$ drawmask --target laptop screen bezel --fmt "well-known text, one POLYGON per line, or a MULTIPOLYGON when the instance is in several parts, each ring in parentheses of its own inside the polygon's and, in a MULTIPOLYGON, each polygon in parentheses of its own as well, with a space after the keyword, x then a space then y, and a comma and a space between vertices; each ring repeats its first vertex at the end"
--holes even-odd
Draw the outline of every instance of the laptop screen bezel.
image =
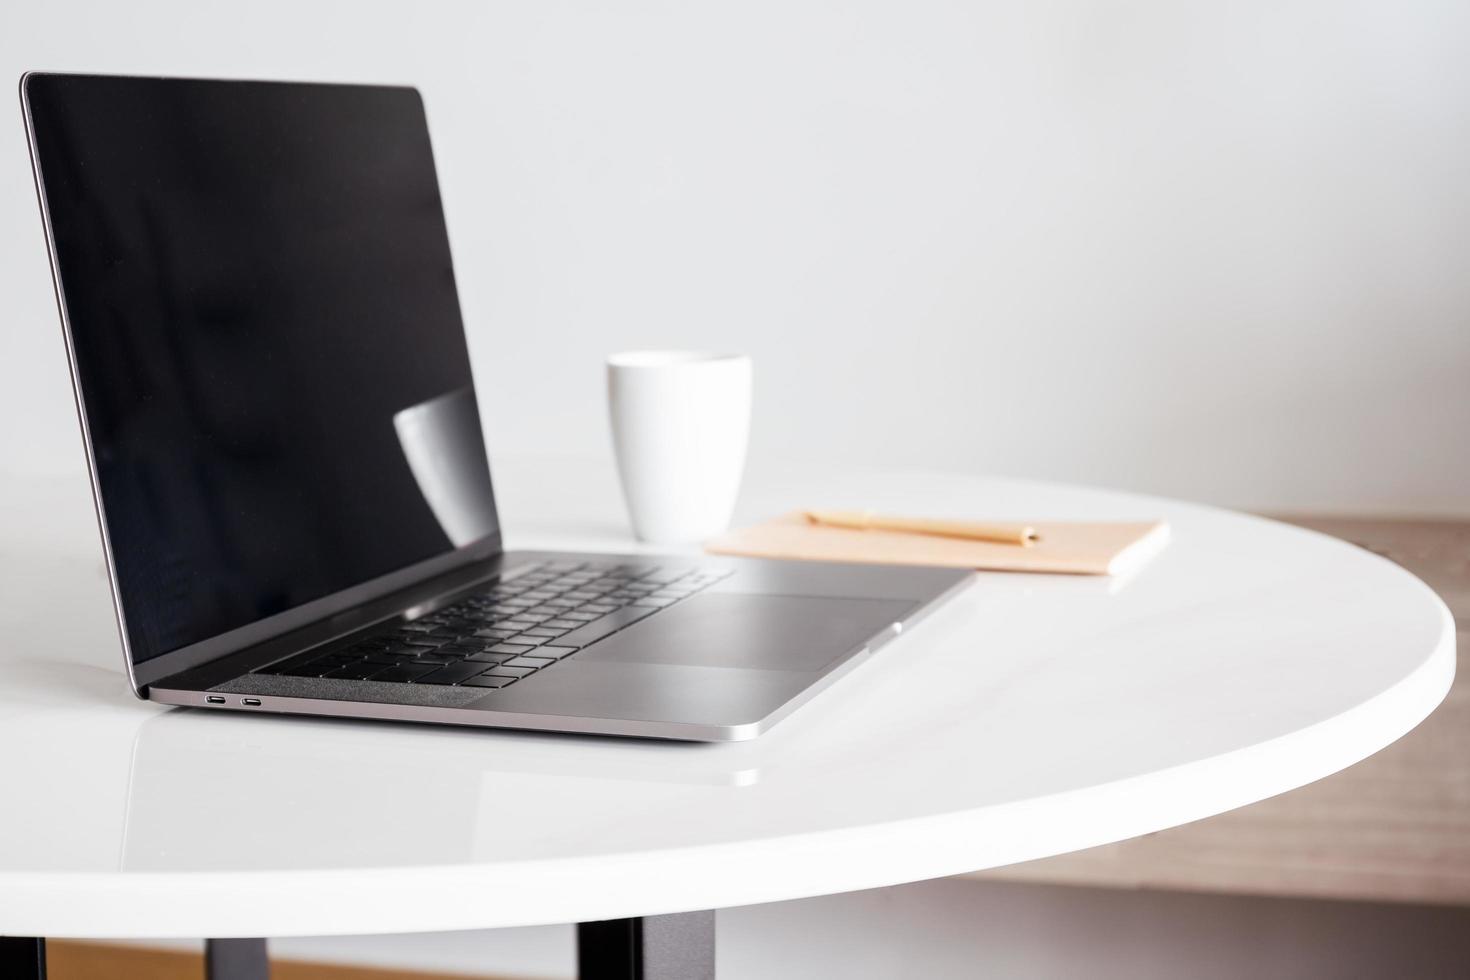
MULTIPOLYGON (((61 76, 126 79, 162 77, 28 71, 19 78, 19 93, 56 302, 63 335, 92 494, 125 669, 136 696, 147 699, 147 686, 169 676, 236 654, 308 626, 338 617, 342 634, 367 625, 374 617, 352 617, 353 610, 474 564, 487 562, 503 553, 502 536, 499 529, 481 539, 227 631, 141 661, 134 661, 99 479, 98 463, 93 445, 56 248, 31 112, 29 84, 33 79, 61 76)), ((180 81, 228 81, 240 84, 349 84, 174 78, 180 81)), ((362 88, 389 88, 394 86, 363 85, 362 88)), ((416 88, 400 85, 420 97, 416 88)))

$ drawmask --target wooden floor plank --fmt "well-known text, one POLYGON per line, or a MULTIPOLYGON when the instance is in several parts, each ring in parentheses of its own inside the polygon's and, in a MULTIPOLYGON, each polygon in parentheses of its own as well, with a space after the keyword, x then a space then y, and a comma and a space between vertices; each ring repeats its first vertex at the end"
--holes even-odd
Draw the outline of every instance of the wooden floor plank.
MULTIPOLYGON (((48 980, 204 980, 204 969, 202 953, 93 942, 51 940, 47 942, 48 980)), ((471 975, 435 973, 287 960, 272 960, 271 980, 468 980, 511 980, 482 974, 471 975)))

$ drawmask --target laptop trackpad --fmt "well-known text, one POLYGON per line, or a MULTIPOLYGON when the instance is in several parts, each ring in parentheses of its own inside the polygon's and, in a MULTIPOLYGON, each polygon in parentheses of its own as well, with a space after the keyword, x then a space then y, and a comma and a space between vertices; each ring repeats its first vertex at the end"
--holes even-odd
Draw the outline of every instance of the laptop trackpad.
POLYGON ((776 670, 817 671, 902 619, 916 604, 907 600, 706 593, 684 600, 576 655, 578 660, 649 663, 776 670))

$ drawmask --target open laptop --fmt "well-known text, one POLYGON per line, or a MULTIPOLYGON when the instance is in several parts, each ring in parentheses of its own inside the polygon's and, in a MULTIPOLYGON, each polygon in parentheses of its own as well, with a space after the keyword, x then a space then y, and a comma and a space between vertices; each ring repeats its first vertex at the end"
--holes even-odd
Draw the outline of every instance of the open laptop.
MULTIPOLYGON (((28 73, 21 81, 22 102, 126 665, 138 696, 180 706, 718 741, 755 737, 968 581, 964 571, 768 561, 503 551, 423 104, 413 88, 28 73)), ((490 364, 514 371, 514 333, 507 332, 490 364)))

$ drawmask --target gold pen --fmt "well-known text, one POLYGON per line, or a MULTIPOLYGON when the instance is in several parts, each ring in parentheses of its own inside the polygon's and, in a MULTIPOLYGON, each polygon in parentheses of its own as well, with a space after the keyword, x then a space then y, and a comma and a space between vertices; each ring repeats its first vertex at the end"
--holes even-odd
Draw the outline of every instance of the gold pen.
POLYGON ((1040 539, 1034 527, 1017 524, 991 524, 961 521, 898 517, 878 515, 871 511, 842 511, 811 510, 804 512, 807 520, 815 524, 859 530, 882 530, 986 541, 1028 547, 1040 539))

